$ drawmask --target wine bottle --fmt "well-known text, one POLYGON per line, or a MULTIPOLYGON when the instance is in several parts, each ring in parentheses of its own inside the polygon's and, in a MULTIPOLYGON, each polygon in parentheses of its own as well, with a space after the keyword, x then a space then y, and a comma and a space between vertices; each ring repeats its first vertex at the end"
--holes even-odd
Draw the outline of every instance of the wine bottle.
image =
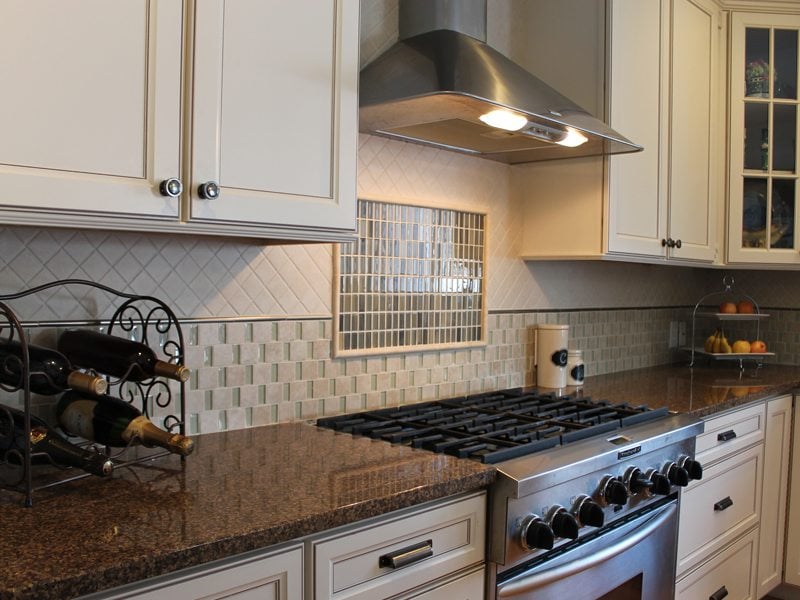
MULTIPOLYGON (((30 441, 32 461, 46 463, 51 461, 56 464, 75 467, 97 476, 109 476, 113 470, 113 464, 106 456, 72 444, 52 429, 42 420, 31 414, 30 419, 30 441)), ((25 419, 23 411, 0 404, 0 453, 10 462, 14 462, 13 457, 21 456, 24 452, 25 419), (19 454, 7 452, 10 450, 17 450, 19 454)))
POLYGON ((157 375, 184 382, 189 378, 189 371, 185 366, 158 360, 153 350, 144 344, 119 337, 89 330, 80 329, 66 331, 60 337, 57 348, 68 357, 73 363, 86 368, 92 368, 116 377, 124 377, 131 381, 141 381, 157 375))
MULTIPOLYGON (((107 383, 104 378, 74 370, 65 356, 59 352, 48 348, 28 344, 30 379, 30 391, 41 394, 57 394, 69 389, 97 395, 104 394, 107 390, 107 383)), ((21 343, 15 340, 0 342, 0 382, 19 388, 23 387, 22 374, 23 355, 21 343)))
POLYGON ((59 399, 55 409, 57 420, 64 431, 108 446, 123 447, 131 443, 140 443, 148 447, 159 446, 172 452, 186 456, 192 452, 194 444, 192 440, 178 433, 171 433, 158 427, 133 405, 120 399, 106 395, 97 397, 85 396, 75 392, 67 392, 59 399))

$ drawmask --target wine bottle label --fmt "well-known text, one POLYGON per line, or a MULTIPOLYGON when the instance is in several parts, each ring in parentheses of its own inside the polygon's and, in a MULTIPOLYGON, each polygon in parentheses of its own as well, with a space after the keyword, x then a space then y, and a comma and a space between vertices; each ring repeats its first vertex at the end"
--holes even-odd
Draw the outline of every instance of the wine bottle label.
POLYGON ((93 423, 93 413, 96 402, 92 400, 75 400, 68 405, 59 418, 60 423, 63 429, 70 434, 79 436, 89 440, 95 439, 93 423))

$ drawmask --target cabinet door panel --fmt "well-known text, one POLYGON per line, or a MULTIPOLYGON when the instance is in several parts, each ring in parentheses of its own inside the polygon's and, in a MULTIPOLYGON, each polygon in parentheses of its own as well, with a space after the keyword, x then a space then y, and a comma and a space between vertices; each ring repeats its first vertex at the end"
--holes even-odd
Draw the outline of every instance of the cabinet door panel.
POLYGON ((717 131, 716 122, 719 112, 715 110, 717 99, 717 53, 718 7, 703 0, 674 0, 672 27, 670 176, 669 236, 676 240, 681 240, 681 247, 670 251, 674 257, 712 261, 716 251, 715 237, 717 196, 717 172, 716 149, 720 144, 715 142, 717 131))
POLYGON ((158 181, 179 176, 182 3, 176 0, 154 3, 143 0, 121 0, 112 3, 95 0, 72 3, 44 0, 36 3, 1 0, 0 20, 5 26, 0 41, 0 79, 3 83, 0 117, 0 204, 8 209, 29 207, 67 212, 129 213, 148 216, 177 217, 178 201, 159 196, 158 181))
POLYGON ((252 0, 225 3, 220 0, 199 0, 196 7, 193 99, 192 182, 191 220, 196 222, 313 227, 353 230, 355 222, 355 160, 357 125, 357 68, 358 12, 356 3, 342 1, 321 3, 314 0, 287 2, 252 0), (201 200, 196 193, 197 185, 213 179, 222 186, 219 199, 201 200))
POLYGON ((613 0, 611 13, 610 90, 609 120, 612 127, 644 147, 641 153, 609 157, 609 219, 608 248, 610 252, 632 253, 653 256, 665 256, 660 240, 666 236, 666 201, 658 174, 664 171, 661 165, 662 126, 660 119, 663 87, 661 70, 664 41, 661 36, 662 4, 659 0, 613 0))

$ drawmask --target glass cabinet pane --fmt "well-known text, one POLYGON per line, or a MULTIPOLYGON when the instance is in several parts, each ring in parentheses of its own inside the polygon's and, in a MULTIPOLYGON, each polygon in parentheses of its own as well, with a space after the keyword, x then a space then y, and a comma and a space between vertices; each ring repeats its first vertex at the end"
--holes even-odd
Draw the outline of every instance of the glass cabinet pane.
POLYGON ((796 169, 796 148, 797 106, 793 104, 776 104, 773 108, 773 112, 772 166, 773 170, 795 173, 796 169))
POLYGON ((746 102, 745 106, 744 169, 768 170, 769 166, 769 103, 746 102))
POLYGON ((767 179, 759 178, 745 177, 743 191, 742 236, 742 248, 766 248, 767 203, 767 179))
POLYGON ((769 97, 770 49, 770 30, 766 28, 747 28, 745 35, 745 95, 749 97, 769 97))
POLYGON ((770 248, 794 248, 795 197, 795 179, 772 179, 772 196, 770 248))
POLYGON ((774 76, 775 80, 774 97, 786 99, 797 99, 798 37, 798 30, 787 30, 775 29, 774 34, 774 61, 775 71, 774 76))

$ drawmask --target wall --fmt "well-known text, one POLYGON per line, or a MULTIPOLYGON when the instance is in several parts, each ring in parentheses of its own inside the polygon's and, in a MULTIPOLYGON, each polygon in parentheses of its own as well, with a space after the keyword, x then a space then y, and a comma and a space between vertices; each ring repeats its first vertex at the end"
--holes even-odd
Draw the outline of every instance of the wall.
MULTIPOLYGON (((186 320, 188 365, 194 370, 187 395, 190 431, 195 433, 315 417, 320 415, 533 383, 531 328, 538 322, 569 322, 574 346, 585 350, 588 375, 659 364, 673 359, 666 346, 669 321, 688 319, 688 309, 704 294, 720 289, 723 271, 607 262, 525 262, 516 257, 521 240, 538 232, 521 230, 515 218, 512 167, 457 154, 364 135, 359 139, 358 190, 361 197, 457 206, 488 212, 490 230, 488 260, 489 345, 480 349, 336 360, 330 358, 331 245, 269 246, 245 241, 170 235, 9 227, 0 229, 0 293, 8 293, 59 278, 88 278, 122 290, 159 296, 186 320)), ((770 335, 781 336, 788 360, 797 360, 800 333, 778 323, 795 322, 800 282, 797 272, 750 272, 736 273, 737 281, 764 306, 785 309, 774 319, 770 335)), ((110 301, 101 294, 46 293, 13 305, 28 322, 99 319, 110 316, 110 301)), ((362 22, 391 23, 393 2, 382 3, 362 2, 362 22)), ((364 45, 385 46, 385 37, 365 35, 364 45)))

